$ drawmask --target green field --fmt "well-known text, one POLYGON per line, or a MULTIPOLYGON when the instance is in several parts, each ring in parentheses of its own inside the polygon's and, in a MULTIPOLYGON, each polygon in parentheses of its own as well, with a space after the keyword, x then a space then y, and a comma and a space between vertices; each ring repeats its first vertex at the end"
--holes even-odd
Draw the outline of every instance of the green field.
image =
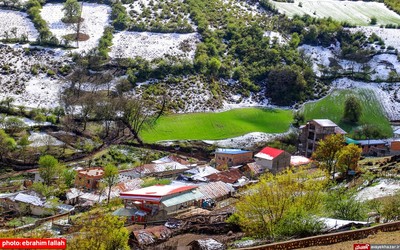
POLYGON ((308 103, 304 105, 303 109, 304 115, 306 120, 327 118, 333 121, 350 134, 356 126, 347 124, 342 122, 341 119, 343 115, 344 103, 347 97, 351 95, 357 96, 361 103, 363 109, 361 118, 359 124, 370 124, 375 125, 381 129, 386 136, 392 136, 392 129, 390 125, 389 120, 385 117, 384 112, 374 93, 370 90, 362 89, 357 90, 336 90, 326 97, 316 102, 308 103))
POLYGON ((307 14, 313 17, 322 18, 326 17, 331 17, 336 20, 341 21, 345 21, 357 25, 365 26, 369 25, 371 18, 376 16, 378 25, 383 24, 383 25, 390 24, 400 24, 400 16, 393 11, 389 10, 383 3, 358 1, 321 0, 295 0, 294 3, 277 2, 271 1, 279 11, 279 12, 284 13, 290 17, 296 14, 301 15, 307 14))
POLYGON ((160 118, 152 129, 145 130, 141 134, 142 139, 147 142, 152 142, 164 140, 183 140, 187 139, 198 140, 209 140, 224 139, 239 136, 247 133, 254 132, 279 133, 287 131, 292 121, 292 110, 249 108, 241 108, 219 113, 197 113, 174 115, 165 116, 160 118))

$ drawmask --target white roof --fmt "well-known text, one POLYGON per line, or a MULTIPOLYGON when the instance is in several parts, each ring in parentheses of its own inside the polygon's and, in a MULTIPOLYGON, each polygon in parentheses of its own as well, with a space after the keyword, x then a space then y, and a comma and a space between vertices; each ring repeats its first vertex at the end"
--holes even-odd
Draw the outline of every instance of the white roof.
POLYGON ((210 166, 199 166, 197 167, 184 172, 193 174, 191 177, 192 180, 196 180, 205 181, 205 179, 204 177, 215 173, 219 173, 220 171, 210 166))
POLYGON ((178 190, 182 188, 183 188, 184 191, 184 187, 195 187, 192 185, 153 185, 155 186, 151 186, 136 190, 129 191, 127 192, 123 192, 124 195, 136 195, 155 196, 165 196, 169 194, 174 193, 178 190))
POLYGON ((155 164, 164 163, 168 163, 174 161, 168 156, 164 156, 166 157, 163 157, 157 160, 152 161, 152 163, 157 163, 155 164))
POLYGON ((337 127, 338 125, 331 121, 332 120, 326 119, 315 119, 312 121, 314 121, 320 125, 324 127, 337 127))
POLYGON ((43 203, 39 197, 25 194, 21 193, 20 193, 13 199, 16 201, 17 201, 30 204, 37 206, 43 206, 43 203))
POLYGON ((84 193, 80 191, 80 190, 76 188, 72 188, 66 193, 66 197, 68 200, 73 199, 83 194, 84 193))

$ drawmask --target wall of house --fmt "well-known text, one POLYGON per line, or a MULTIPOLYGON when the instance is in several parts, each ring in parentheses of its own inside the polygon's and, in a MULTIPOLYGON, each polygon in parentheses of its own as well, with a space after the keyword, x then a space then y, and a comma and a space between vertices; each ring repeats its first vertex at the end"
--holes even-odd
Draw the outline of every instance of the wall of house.
POLYGON ((255 158, 256 163, 262 167, 263 169, 267 169, 271 170, 273 167, 273 160, 269 160, 260 158, 255 158))
POLYGON ((217 164, 218 165, 225 165, 231 166, 240 165, 246 163, 251 162, 253 157, 253 152, 243 152, 245 153, 235 154, 215 153, 215 161, 217 164))
POLYGON ((289 153, 285 152, 274 158, 273 163, 272 170, 270 170, 274 173, 276 173, 281 171, 285 169, 290 166, 290 162, 291 156, 289 153))

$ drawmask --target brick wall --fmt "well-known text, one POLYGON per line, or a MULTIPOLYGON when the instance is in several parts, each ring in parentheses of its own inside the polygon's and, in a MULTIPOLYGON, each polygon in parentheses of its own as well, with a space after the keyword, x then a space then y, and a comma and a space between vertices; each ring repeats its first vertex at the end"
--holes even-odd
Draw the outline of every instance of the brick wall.
POLYGON ((366 238, 370 235, 376 234, 380 231, 385 232, 397 231, 400 230, 400 221, 395 222, 387 223, 368 228, 336 233, 329 234, 311 237, 294 240, 276 243, 259 246, 254 247, 242 248, 241 249, 263 250, 286 249, 295 249, 309 247, 313 246, 328 245, 337 243, 345 241, 357 240, 361 239, 366 238))

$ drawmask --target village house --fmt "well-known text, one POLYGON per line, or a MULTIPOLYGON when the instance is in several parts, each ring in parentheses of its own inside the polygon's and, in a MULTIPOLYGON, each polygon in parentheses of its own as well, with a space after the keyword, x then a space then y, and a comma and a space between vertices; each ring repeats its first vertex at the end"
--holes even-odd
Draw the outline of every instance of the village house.
POLYGON ((0 195, 0 206, 6 211, 16 211, 19 213, 25 213, 40 216, 53 214, 52 207, 46 204, 46 200, 39 197, 35 195, 23 193, 19 192, 20 193, 16 193, 0 195))
POLYGON ((346 134, 346 132, 342 129, 335 123, 328 119, 315 119, 307 122, 307 124, 300 127, 299 148, 300 154, 306 157, 310 157, 315 150, 317 146, 319 141, 325 138, 326 136, 334 134, 346 134))
POLYGON ((357 140, 358 143, 362 150, 362 154, 364 155, 375 156, 384 156, 389 154, 389 151, 388 142, 384 140, 374 140, 370 139, 372 140, 357 140))
POLYGON ((390 145, 390 154, 393 155, 400 155, 400 140, 395 140, 391 142, 390 145))
POLYGON ((160 220, 168 218, 172 214, 180 212, 192 206, 198 206, 200 201, 204 196, 197 190, 197 186, 177 185, 156 185, 132 191, 124 192, 120 192, 120 198, 124 200, 125 209, 131 210, 134 215, 132 219, 134 221, 142 221, 160 220))
POLYGON ((252 163, 248 163, 240 167, 239 166, 239 170, 243 173, 243 175, 250 179, 253 179, 259 176, 265 172, 265 169, 260 165, 256 162, 250 162, 252 163))
POLYGON ((254 156, 257 164, 258 165, 265 170, 268 170, 273 173, 277 173, 281 171, 290 166, 291 156, 290 154, 283 150, 278 149, 269 147, 265 147, 258 153, 254 156))
POLYGON ((245 164, 253 161, 253 153, 254 152, 237 149, 220 149, 222 148, 215 150, 215 162, 217 166, 223 166, 225 165, 229 167, 239 165, 245 164))
POLYGON ((233 184, 238 182, 243 176, 242 172, 237 168, 233 168, 225 171, 222 171, 218 173, 214 173, 204 177, 210 182, 216 182, 221 181, 225 183, 233 184))
POLYGON ((76 188, 80 188, 89 191, 96 190, 98 186, 98 182, 102 179, 104 174, 104 170, 102 168, 98 167, 93 167, 87 169, 78 171, 75 180, 75 186, 76 188))

